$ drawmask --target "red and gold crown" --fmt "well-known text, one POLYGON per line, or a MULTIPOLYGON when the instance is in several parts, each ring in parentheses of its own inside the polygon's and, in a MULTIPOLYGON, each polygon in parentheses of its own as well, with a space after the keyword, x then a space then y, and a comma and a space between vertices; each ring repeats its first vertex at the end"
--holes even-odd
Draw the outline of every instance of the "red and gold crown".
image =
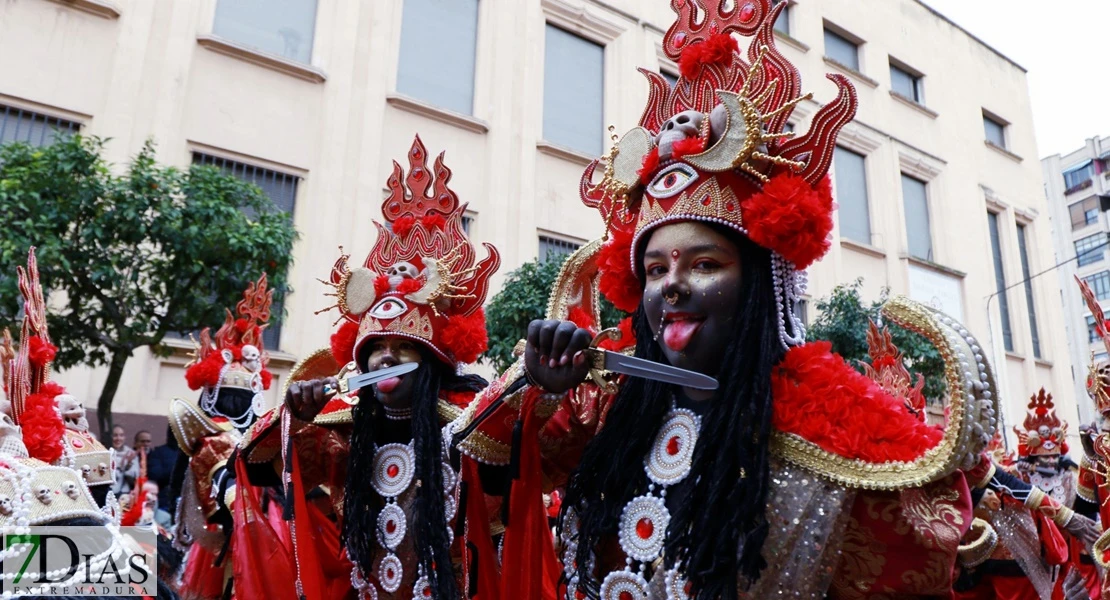
MULTIPOLYGON (((1092 359, 1089 365, 1086 386, 1088 393, 1094 402, 1097 410, 1103 414, 1110 412, 1110 363, 1104 360, 1095 360, 1092 352, 1092 359)), ((1093 319, 1096 332, 1107 352, 1110 353, 1110 325, 1107 321, 1101 306, 1094 292, 1085 281, 1075 276, 1076 281, 1085 300, 1093 319)))
POLYGON ((381 207, 386 225, 375 222, 379 238, 361 267, 350 269, 346 253, 334 264, 328 284, 335 288, 336 306, 341 313, 342 326, 332 338, 332 350, 340 365, 356 359, 361 346, 372 337, 407 337, 423 344, 449 365, 473 362, 488 347, 483 306, 491 277, 501 263, 498 251, 486 242, 487 256, 480 262, 462 224, 466 204, 460 204, 457 194, 448 187, 452 171, 444 165, 442 152, 429 170, 428 153, 417 135, 408 154, 409 174, 396 162, 387 183, 390 193, 381 207))
POLYGON ((212 337, 210 328, 203 329, 195 346, 194 360, 186 367, 186 380, 191 390, 205 389, 213 402, 218 388, 250 390, 259 395, 271 385, 272 373, 266 368, 270 358, 263 345, 263 333, 269 321, 272 302, 273 290, 268 289, 267 275, 263 273, 257 282, 249 283, 243 294, 243 299, 237 303, 235 316, 230 310, 226 310, 225 322, 212 337))
POLYGON ((1068 449, 1066 441, 1067 423, 1060 420, 1057 415, 1051 394, 1046 393, 1045 389, 1041 388, 1038 393, 1032 396, 1027 409, 1027 413, 1021 428, 1015 426, 1014 430, 1019 440, 1018 454, 1023 457, 1030 456, 1054 456, 1067 453, 1068 449))
MULTIPOLYGON (((640 302, 634 251, 645 233, 662 224, 690 220, 727 225, 775 253, 784 294, 793 294, 793 272, 807 267, 827 251, 832 227, 833 198, 827 176, 839 130, 855 116, 857 100, 853 86, 842 75, 827 75, 839 88, 838 98, 815 113, 808 132, 799 136, 784 129, 796 105, 810 96, 802 94, 799 71, 775 48, 774 22, 786 4, 771 6, 771 0, 739 0, 730 4, 708 0, 671 0, 678 17, 663 39, 663 51, 680 65, 681 75, 672 89, 660 74, 641 69, 650 84, 649 100, 637 126, 618 140, 607 156, 588 165, 580 183, 583 203, 599 210, 606 223, 608 240, 603 250, 602 292, 620 309, 632 312, 640 302), (737 35, 750 40, 745 56, 738 51, 737 35)), ((790 316, 796 331, 801 323, 790 316)))

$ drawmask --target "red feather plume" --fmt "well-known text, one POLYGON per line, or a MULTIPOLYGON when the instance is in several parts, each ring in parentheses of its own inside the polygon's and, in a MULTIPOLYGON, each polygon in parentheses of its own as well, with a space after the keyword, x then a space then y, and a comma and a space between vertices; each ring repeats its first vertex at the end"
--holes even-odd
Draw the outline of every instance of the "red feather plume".
POLYGON ((830 183, 828 177, 823 178, 816 186, 811 186, 801 177, 789 173, 775 176, 757 193, 742 201, 743 220, 751 240, 759 245, 777 252, 784 258, 793 263, 798 270, 803 270, 826 253, 830 245, 829 237, 833 227, 832 216, 833 203, 830 183))
POLYGON ((619 231, 610 231, 610 239, 599 249, 598 262, 600 273, 598 285, 600 291, 616 308, 629 313, 634 312, 639 306, 642 295, 639 281, 631 269, 630 262, 632 237, 630 233, 619 231))
POLYGON ((473 363, 488 347, 488 335, 486 329, 484 310, 480 309, 469 315, 460 315, 449 318, 440 336, 442 349, 460 363, 473 363))
POLYGON ((53 382, 45 382, 38 392, 27 396, 20 419, 24 442, 31 457, 52 464, 60 458, 63 452, 63 439, 65 432, 65 425, 56 409, 55 397, 65 392, 64 388, 53 382))
POLYGON ((711 36, 703 43, 696 43, 689 46, 683 51, 679 60, 680 72, 685 80, 694 80, 700 72, 703 65, 722 65, 726 66, 732 63, 734 53, 738 52, 739 48, 737 40, 727 33, 719 33, 711 36))
POLYGON ((39 369, 45 368, 47 364, 53 361, 57 352, 57 347, 43 339, 37 335, 33 335, 28 338, 29 348, 29 358, 33 366, 39 369))
POLYGON ((345 320, 343 324, 336 332, 331 335, 330 342, 331 351, 336 363, 342 366, 353 360, 353 355, 354 347, 358 334, 359 327, 356 323, 345 320))

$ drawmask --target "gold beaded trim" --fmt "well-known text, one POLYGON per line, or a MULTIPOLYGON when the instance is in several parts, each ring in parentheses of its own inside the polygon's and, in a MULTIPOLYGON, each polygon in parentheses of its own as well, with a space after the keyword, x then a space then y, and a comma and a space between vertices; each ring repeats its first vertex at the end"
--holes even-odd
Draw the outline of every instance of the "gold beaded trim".
POLYGON ((958 555, 960 564, 965 567, 970 568, 978 566, 990 558, 998 543, 998 535, 990 523, 980 518, 974 518, 968 536, 974 536, 973 541, 958 546, 958 555))

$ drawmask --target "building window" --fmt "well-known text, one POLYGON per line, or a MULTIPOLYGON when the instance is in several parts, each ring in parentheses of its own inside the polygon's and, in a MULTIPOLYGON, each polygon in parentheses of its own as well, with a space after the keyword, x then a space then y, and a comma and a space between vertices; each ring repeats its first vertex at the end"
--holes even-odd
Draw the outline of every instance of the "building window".
POLYGON ((1095 324, 1095 318, 1092 316, 1087 316, 1086 319, 1088 331, 1088 339, 1090 344, 1100 343, 1101 339, 1096 329, 1095 324))
POLYGON ((1000 119, 984 112, 983 119, 986 141, 993 145, 1003 149, 1007 148, 1005 136, 1006 123, 1000 119))
POLYGON ((904 174, 901 177, 908 245, 908 252, 911 256, 932 261, 931 230, 926 185, 925 183, 904 174))
POLYGON ((859 50, 859 44, 834 31, 826 27, 824 31, 825 56, 855 71, 860 71, 859 50))
POLYGON ((316 15, 316 0, 218 0, 213 27, 213 33, 227 39, 302 63, 311 63, 316 15))
POLYGON ((549 24, 546 28, 544 76, 543 136, 546 141, 595 156, 602 154, 604 91, 604 47, 549 24))
MULTIPOLYGON (((295 205, 296 191, 301 177, 202 153, 193 153, 193 164, 215 167, 242 180, 256 185, 274 204, 277 209, 287 213, 292 218, 295 205)), ((281 324, 272 322, 263 334, 263 342, 268 349, 279 349, 281 324)), ((276 299, 271 314, 282 315, 282 302, 276 299)))
POLYGON ((472 114, 476 57, 478 17, 478 0, 404 0, 397 84, 397 92, 466 115, 472 114))
POLYGON ((1025 225, 1017 224, 1017 233, 1018 248, 1020 256, 1024 286, 1032 343, 1033 357, 1038 358, 1042 357, 1036 314, 1027 243, 1027 229, 1025 225))
POLYGON ((1071 193, 1091 186, 1093 178, 1095 175, 1095 166, 1093 161, 1089 161, 1079 166, 1071 168, 1063 173, 1066 193, 1071 193))
POLYGON ((469 215, 464 214, 461 219, 461 225, 464 232, 468 237, 471 235, 474 221, 474 217, 469 215))
POLYGON ((677 84, 678 76, 664 70, 660 70, 660 74, 667 82, 669 87, 673 89, 677 84))
POLYGON ((923 81, 923 76, 918 72, 890 57, 890 66, 891 90, 895 93, 904 98, 920 104, 924 104, 923 81))
POLYGON ((1011 353, 1014 349, 1013 337, 1007 293, 1000 237, 999 218, 996 213, 988 212, 988 219, 995 276, 996 293, 998 298, 1001 316, 1003 341, 1005 350, 1011 353))
POLYGON ((57 136, 68 136, 78 133, 80 129, 79 123, 5 105, 0 105, 0 144, 15 142, 24 142, 34 146, 41 147, 51 144, 57 136))
POLYGON ((836 184, 836 197, 839 208, 838 212, 841 236, 865 244, 871 244, 871 232, 869 210, 868 190, 864 156, 837 146, 834 156, 834 169, 836 184))
POLYGON ((539 255, 538 257, 541 262, 556 261, 561 261, 581 247, 581 244, 561 239, 540 235, 539 238, 539 255))
POLYGON ((1096 263, 1103 259, 1106 245, 1106 233, 1100 233, 1082 238, 1074 242, 1078 266, 1084 266, 1096 263))
MULTIPOLYGON (((790 33, 789 14, 792 8, 788 2, 774 23, 774 30, 784 34, 789 35, 790 33)), ((786 1, 787 0, 773 0, 772 5, 774 6, 786 1)))
POLYGON ((795 304, 794 315, 802 322, 803 326, 808 327, 809 325, 809 321, 808 300, 802 299, 798 299, 795 304))
POLYGON ((1086 282, 1091 288, 1099 300, 1105 300, 1110 299, 1110 271, 1103 271, 1084 278, 1086 282))
POLYGON ((1100 209, 1099 199, 1096 195, 1069 206, 1069 210, 1071 221, 1071 227, 1073 231, 1094 224, 1098 222, 1100 209))

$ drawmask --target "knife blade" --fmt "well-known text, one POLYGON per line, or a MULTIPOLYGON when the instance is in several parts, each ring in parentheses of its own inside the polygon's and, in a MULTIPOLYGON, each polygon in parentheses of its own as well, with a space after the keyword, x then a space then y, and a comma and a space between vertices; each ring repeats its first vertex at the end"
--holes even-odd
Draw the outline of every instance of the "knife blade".
POLYGON ((644 359, 628 356, 618 353, 594 348, 587 351, 595 366, 604 370, 636 377, 664 382, 700 390, 717 390, 719 385, 715 378, 696 372, 644 359))
MULTIPOLYGON (((345 395, 383 380, 413 372, 419 368, 419 363, 405 363, 349 377, 339 381, 339 386, 324 385, 324 393, 329 396, 337 393, 345 395)), ((357 404, 357 399, 344 399, 350 404, 357 404)))

